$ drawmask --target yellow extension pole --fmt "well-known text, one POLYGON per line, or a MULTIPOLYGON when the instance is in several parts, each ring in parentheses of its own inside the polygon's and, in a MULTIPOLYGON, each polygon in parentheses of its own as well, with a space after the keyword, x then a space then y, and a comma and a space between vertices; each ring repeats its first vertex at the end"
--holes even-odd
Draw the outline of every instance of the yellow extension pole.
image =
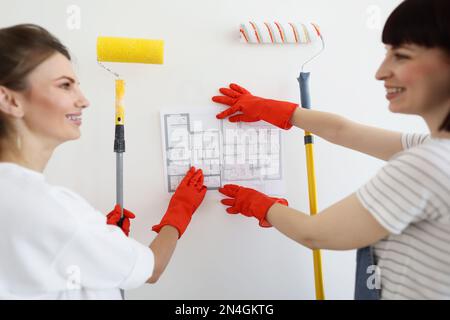
MULTIPOLYGON (((309 131, 305 131, 304 141, 306 153, 307 174, 308 182, 308 191, 309 197, 310 215, 315 216, 317 213, 317 193, 313 151, 314 141, 313 136, 309 131)), ((319 300, 324 300, 325 298, 323 283, 322 261, 320 250, 313 250, 314 276, 316 299, 319 300)), ((309 89, 309 83, 310 73, 302 71, 298 79, 300 89, 301 103, 301 107, 307 109, 311 109, 311 101, 309 89)))
MULTIPOLYGON (((316 215, 317 211, 317 194, 315 172, 314 162, 313 143, 305 143, 308 184, 309 203, 311 215, 316 215)), ((313 250, 314 275, 315 277, 316 299, 319 300, 324 300, 325 298, 324 290, 323 285, 323 280, 322 267, 321 254, 320 250, 313 250)), ((305 137, 313 137, 311 133, 305 131, 305 137)), ((311 139, 304 139, 307 140, 313 140, 311 139)))

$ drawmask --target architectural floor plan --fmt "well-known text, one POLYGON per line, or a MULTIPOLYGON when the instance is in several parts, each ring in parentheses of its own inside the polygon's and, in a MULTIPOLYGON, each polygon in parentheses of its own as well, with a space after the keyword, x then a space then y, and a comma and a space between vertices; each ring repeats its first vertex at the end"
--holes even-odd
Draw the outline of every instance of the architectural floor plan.
POLYGON ((161 112, 161 124, 163 139, 163 153, 167 186, 167 192, 173 192, 191 165, 202 169, 205 177, 205 185, 211 190, 217 189, 224 184, 233 183, 255 188, 261 191, 276 194, 282 193, 282 165, 281 130, 262 122, 252 123, 233 123, 217 120, 214 112, 161 112))

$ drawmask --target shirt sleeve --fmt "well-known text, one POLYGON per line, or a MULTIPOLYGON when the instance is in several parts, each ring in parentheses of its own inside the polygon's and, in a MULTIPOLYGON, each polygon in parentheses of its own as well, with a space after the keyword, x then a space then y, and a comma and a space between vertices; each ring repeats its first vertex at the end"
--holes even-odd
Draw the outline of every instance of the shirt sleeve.
POLYGON ((433 204, 433 193, 429 186, 430 182, 430 178, 423 169, 414 162, 414 157, 405 152, 389 161, 373 178, 359 189, 356 194, 361 203, 386 230, 393 234, 399 234, 412 223, 426 219, 429 214, 430 208, 433 204))
POLYGON ((402 136, 401 140, 402 142, 402 146, 404 150, 415 147, 425 142, 429 139, 430 139, 430 134, 412 133, 403 133, 402 136))
POLYGON ((92 289, 107 289, 111 288, 132 289, 144 284, 153 272, 154 262, 152 250, 131 238, 126 237, 120 228, 106 224, 105 217, 99 212, 88 221, 81 220, 74 235, 63 248, 54 261, 53 266, 60 275, 68 279, 68 285, 78 284, 82 287, 92 289))

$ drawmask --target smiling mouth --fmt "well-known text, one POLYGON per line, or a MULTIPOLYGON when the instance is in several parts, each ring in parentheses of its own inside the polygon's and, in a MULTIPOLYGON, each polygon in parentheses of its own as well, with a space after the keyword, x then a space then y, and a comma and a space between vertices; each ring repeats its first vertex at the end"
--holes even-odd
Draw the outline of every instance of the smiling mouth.
POLYGON ((404 92, 405 92, 406 89, 401 87, 387 87, 386 89, 387 95, 386 93, 386 98, 389 100, 395 99, 396 98, 404 92))
POLYGON ((82 119, 81 115, 77 115, 69 114, 70 115, 66 115, 66 119, 67 119, 74 124, 79 125, 77 126, 81 125, 81 121, 82 119))

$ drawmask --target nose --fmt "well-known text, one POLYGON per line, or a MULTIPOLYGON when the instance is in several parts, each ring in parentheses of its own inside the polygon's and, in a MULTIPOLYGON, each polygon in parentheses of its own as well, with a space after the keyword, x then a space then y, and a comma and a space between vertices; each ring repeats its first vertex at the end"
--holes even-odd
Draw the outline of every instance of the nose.
POLYGON ((81 90, 78 90, 78 98, 76 102, 76 107, 84 109, 89 107, 90 106, 90 102, 89 101, 84 95, 81 90))
POLYGON ((386 57, 383 62, 382 62, 375 75, 375 78, 378 80, 383 81, 391 77, 392 75, 392 71, 389 66, 388 60, 386 57))

